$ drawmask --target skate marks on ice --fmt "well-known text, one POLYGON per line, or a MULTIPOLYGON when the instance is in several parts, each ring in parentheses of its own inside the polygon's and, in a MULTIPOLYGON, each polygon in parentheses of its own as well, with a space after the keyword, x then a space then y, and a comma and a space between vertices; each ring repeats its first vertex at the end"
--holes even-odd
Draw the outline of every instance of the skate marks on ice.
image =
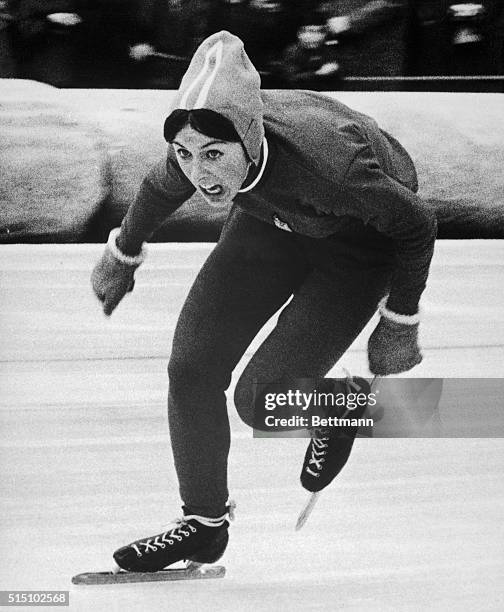
MULTIPOLYGON (((199 611, 352 609, 357 610, 499 610, 504 574, 504 524, 502 520, 504 455, 502 439, 359 439, 344 471, 319 500, 304 528, 296 534, 293 526, 306 495, 297 482, 307 440, 253 439, 231 408, 230 488, 238 503, 237 519, 231 527, 229 547, 221 563, 228 570, 225 579, 112 585, 90 588, 70 584, 71 577, 86 570, 111 567, 113 550, 133 538, 155 530, 180 512, 166 424, 166 362, 176 317, 187 288, 211 246, 154 246, 134 290, 109 321, 103 316, 89 289, 89 270, 101 251, 100 245, 38 247, 34 245, 0 249, 0 319, 2 327, 0 354, 0 517, 0 589, 70 589, 70 610, 153 610, 199 611)), ((498 376, 504 361, 504 331, 502 327, 502 247, 492 241, 438 244, 431 283, 425 298, 424 362, 419 376, 498 376)), ((365 331, 348 354, 349 370, 359 372, 365 362, 365 331)))
POLYGON ((293 524, 305 495, 297 481, 307 440, 254 439, 234 418, 230 474, 231 489, 238 502, 237 519, 231 526, 230 545, 221 562, 227 569, 226 579, 164 583, 109 585, 97 588, 71 586, 70 577, 91 568, 110 568, 112 551, 129 539, 154 530, 177 512, 176 487, 167 440, 153 434, 165 425, 165 404, 125 406, 97 405, 93 408, 85 404, 21 408, 2 412, 2 444, 0 448, 2 500, 1 588, 39 588, 70 589, 71 610, 162 610, 167 600, 173 610, 238 610, 379 609, 476 609, 484 597, 488 611, 498 592, 504 566, 501 510, 504 500, 502 443, 498 440, 357 440, 351 462, 322 496, 302 531, 295 533, 293 524))
MULTIPOLYGON (((56 370, 78 360, 133 359, 168 358, 177 316, 192 281, 214 245, 193 244, 151 244, 147 261, 138 271, 135 292, 126 296, 110 319, 104 317, 90 288, 90 270, 102 253, 102 245, 3 245, 0 254, 0 315, 2 338, 0 362, 32 362, 51 363, 56 370)), ((420 335, 425 360, 414 369, 415 377, 501 377, 504 358, 504 328, 502 324, 502 305, 504 301, 504 241, 498 240, 437 241, 428 287, 421 300, 424 312, 420 335)), ((377 322, 374 318, 355 341, 342 363, 350 372, 364 375, 367 369, 365 350, 368 336, 377 322)), ((270 321, 247 353, 261 342, 272 326, 270 321)), ((31 397, 27 388, 27 400, 31 397)))

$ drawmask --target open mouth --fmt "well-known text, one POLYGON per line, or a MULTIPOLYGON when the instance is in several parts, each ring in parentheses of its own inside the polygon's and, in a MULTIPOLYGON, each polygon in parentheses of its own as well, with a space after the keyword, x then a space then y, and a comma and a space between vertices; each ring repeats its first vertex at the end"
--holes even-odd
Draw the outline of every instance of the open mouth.
POLYGON ((202 185, 199 186, 203 194, 205 194, 211 196, 217 196, 222 194, 223 192, 223 187, 220 185, 216 184, 216 185, 207 186, 205 187, 202 185))

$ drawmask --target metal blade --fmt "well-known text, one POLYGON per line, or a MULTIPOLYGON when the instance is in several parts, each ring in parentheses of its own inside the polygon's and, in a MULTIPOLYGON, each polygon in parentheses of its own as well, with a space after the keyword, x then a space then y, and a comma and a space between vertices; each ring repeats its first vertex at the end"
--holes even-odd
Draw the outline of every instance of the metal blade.
POLYGON ((296 531, 300 530, 303 527, 311 513, 319 497, 321 492, 313 492, 310 496, 306 504, 302 510, 298 518, 295 528, 296 531))

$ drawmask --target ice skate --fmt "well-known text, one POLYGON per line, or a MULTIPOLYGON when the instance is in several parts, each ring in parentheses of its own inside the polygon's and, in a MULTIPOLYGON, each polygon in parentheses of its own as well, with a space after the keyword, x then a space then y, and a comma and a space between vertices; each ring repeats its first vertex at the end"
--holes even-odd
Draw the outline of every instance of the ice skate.
POLYGON ((182 518, 176 520, 173 527, 165 532, 135 541, 117 550, 113 555, 116 562, 121 569, 133 572, 153 572, 161 570, 179 561, 186 560, 202 563, 214 563, 224 554, 228 541, 228 520, 232 515, 235 505, 229 505, 226 513, 219 517, 211 518, 186 513, 182 518))
MULTIPOLYGON (((299 516, 296 526, 296 531, 304 525, 316 502, 321 491, 330 484, 341 471, 349 458, 358 429, 356 425, 346 425, 315 428, 311 430, 311 439, 305 454, 300 477, 302 486, 312 494, 299 516)), ((355 393, 369 395, 371 386, 365 379, 348 376, 346 380, 336 381, 336 392, 355 393)), ((347 418, 356 419, 361 419, 367 407, 367 403, 351 409, 344 407, 329 410, 328 416, 333 416, 343 419, 347 418)))
POLYGON ((192 514, 186 514, 184 509, 184 516, 176 520, 170 528, 159 534, 137 540, 115 551, 113 555, 117 567, 114 571, 79 574, 73 578, 74 584, 101 584, 146 581, 177 580, 224 577, 225 568, 221 566, 204 566, 215 562, 221 558, 227 548, 229 520, 233 520, 235 504, 231 502, 222 516, 213 518, 192 514), (170 566, 182 561, 187 561, 186 567, 172 569, 170 566))

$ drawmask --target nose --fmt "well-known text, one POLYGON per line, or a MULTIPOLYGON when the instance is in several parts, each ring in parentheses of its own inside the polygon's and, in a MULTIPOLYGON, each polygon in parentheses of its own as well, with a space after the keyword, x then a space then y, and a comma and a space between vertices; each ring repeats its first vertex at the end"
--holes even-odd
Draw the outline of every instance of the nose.
POLYGON ((190 176, 191 181, 194 185, 198 185, 202 180, 208 176, 207 167, 207 163, 203 160, 195 159, 191 165, 190 176))

